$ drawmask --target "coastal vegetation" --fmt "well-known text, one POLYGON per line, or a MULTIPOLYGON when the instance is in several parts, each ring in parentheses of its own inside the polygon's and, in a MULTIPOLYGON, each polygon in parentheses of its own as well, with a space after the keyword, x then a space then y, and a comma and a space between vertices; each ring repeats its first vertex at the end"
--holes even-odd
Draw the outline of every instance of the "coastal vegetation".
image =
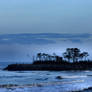
POLYGON ((49 70, 54 71, 54 70, 58 71, 61 70, 59 71, 64 70, 92 70, 92 64, 91 60, 88 59, 89 54, 87 53, 89 52, 81 52, 80 49, 76 48, 67 48, 66 51, 61 55, 63 56, 59 56, 54 53, 55 54, 51 55, 44 53, 37 53, 36 57, 34 58, 33 59, 33 63, 31 64, 15 64, 7 65, 9 66, 4 69, 5 70, 12 70, 10 71, 15 70, 13 71, 20 70, 49 70))
POLYGON ((52 63, 62 63, 66 62, 69 63, 73 63, 83 61, 88 61, 87 57, 89 56, 88 52, 81 52, 80 49, 76 48, 68 48, 67 47, 66 52, 63 53, 62 57, 55 54, 55 53, 52 55, 47 54, 43 53, 38 53, 35 61, 33 58, 33 64, 35 64, 38 63, 36 64, 42 63, 46 64, 47 62, 52 63))

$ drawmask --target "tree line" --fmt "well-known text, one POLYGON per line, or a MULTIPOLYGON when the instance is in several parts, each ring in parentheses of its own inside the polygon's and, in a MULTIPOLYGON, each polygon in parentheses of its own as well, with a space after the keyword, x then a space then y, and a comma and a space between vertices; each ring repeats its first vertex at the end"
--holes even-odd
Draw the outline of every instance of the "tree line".
POLYGON ((63 53, 64 58, 68 60, 70 63, 70 61, 75 62, 81 61, 86 61, 87 57, 89 56, 88 52, 81 52, 80 49, 76 48, 68 48, 67 47, 66 52, 63 53), (83 59, 84 59, 85 60, 83 60, 83 59))
POLYGON ((37 53, 37 57, 36 55, 35 59, 32 60, 35 61, 31 64, 15 64, 7 65, 9 66, 4 69, 5 70, 15 71, 19 70, 17 71, 21 70, 23 71, 24 70, 42 70, 40 71, 45 70, 45 71, 48 70, 53 71, 53 70, 57 71, 64 70, 92 70, 92 61, 88 60, 87 57, 89 56, 88 52, 81 52, 80 49, 76 48, 67 48, 66 51, 61 55, 63 56, 59 56, 54 53, 53 55, 42 53, 37 53))
POLYGON ((44 53, 37 53, 36 59, 32 61, 47 61, 60 62, 66 61, 67 62, 75 62, 73 63, 81 61, 87 61, 87 57, 89 56, 88 52, 81 52, 81 50, 77 48, 67 48, 66 51, 61 55, 63 56, 59 56, 54 53, 55 54, 51 55, 44 53))

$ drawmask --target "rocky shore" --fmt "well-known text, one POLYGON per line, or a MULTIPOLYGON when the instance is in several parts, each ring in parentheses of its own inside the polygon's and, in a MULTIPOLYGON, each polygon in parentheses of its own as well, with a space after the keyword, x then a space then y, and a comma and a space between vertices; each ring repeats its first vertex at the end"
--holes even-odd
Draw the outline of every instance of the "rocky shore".
POLYGON ((75 62, 77 63, 62 63, 58 64, 60 63, 54 64, 11 64, 7 66, 4 70, 13 71, 23 71, 36 70, 36 71, 38 70, 41 71, 39 70, 44 71, 62 71, 67 70, 65 71, 69 70, 67 71, 72 70, 92 70, 92 63, 88 62, 90 63, 83 62, 85 63, 79 63, 75 62))

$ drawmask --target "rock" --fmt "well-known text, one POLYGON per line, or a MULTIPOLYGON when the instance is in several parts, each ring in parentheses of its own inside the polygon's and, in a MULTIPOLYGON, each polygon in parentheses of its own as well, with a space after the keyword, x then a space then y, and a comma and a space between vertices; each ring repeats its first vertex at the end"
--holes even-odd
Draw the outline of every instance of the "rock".
POLYGON ((56 79, 64 79, 60 76, 57 76, 56 79))
POLYGON ((51 74, 47 74, 45 75, 49 75, 51 74))
POLYGON ((43 79, 46 80, 48 80, 48 78, 43 79))
POLYGON ((48 80, 48 78, 38 78, 35 80, 42 80, 45 81, 43 80, 48 80))
POLYGON ((43 85, 39 84, 37 84, 37 87, 43 87, 43 85))
POLYGON ((92 75, 86 75, 88 76, 92 76, 92 75))

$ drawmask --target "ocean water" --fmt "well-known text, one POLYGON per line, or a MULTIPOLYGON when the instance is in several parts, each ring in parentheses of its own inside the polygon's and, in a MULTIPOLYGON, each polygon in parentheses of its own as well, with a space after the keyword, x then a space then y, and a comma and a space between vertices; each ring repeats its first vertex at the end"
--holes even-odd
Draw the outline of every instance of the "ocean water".
POLYGON ((6 71, 0 70, 0 92, 68 92, 80 90, 86 89, 90 87, 92 87, 92 71, 6 71), (60 76, 62 77, 62 79, 58 79, 55 77, 60 76))

